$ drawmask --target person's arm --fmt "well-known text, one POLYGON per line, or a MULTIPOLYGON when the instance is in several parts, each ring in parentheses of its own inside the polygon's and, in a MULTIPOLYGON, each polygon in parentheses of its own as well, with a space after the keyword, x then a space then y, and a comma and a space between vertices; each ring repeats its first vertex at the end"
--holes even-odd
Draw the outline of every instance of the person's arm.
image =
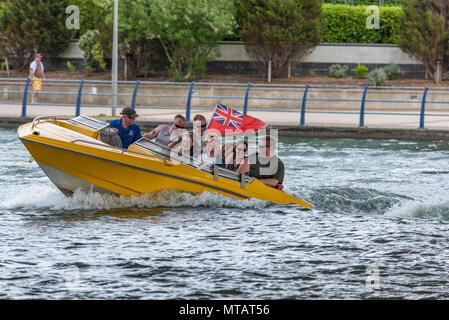
POLYGON ((29 72, 30 70, 30 76, 29 76, 31 80, 34 80, 34 74, 36 70, 36 62, 34 61, 33 60, 30 64, 29 72))
POLYGON ((226 168, 233 163, 233 152, 230 152, 226 158, 225 161, 225 166, 226 168))
POLYGON ((159 131, 166 125, 160 125, 153 130, 152 131, 145 134, 142 136, 150 140, 156 137, 159 133, 159 131))
POLYGON ((276 188, 278 184, 282 184, 283 183, 284 175, 285 170, 283 162, 279 159, 278 160, 277 170, 276 172, 273 176, 272 178, 262 179, 259 180, 268 186, 276 188))
POLYGON ((279 180, 272 178, 268 178, 270 179, 260 179, 260 181, 266 185, 274 188, 275 187, 279 184, 279 180))
POLYGON ((179 136, 175 138, 167 145, 168 148, 172 148, 177 145, 177 144, 181 142, 182 138, 183 137, 179 136))
POLYGON ((238 173, 247 174, 249 172, 250 168, 250 167, 249 163, 248 158, 244 157, 242 162, 240 164, 237 170, 238 173))
POLYGON ((114 120, 109 123, 111 124, 109 124, 111 129, 114 130, 118 135, 119 133, 118 127, 117 129, 115 126, 115 120, 114 120))

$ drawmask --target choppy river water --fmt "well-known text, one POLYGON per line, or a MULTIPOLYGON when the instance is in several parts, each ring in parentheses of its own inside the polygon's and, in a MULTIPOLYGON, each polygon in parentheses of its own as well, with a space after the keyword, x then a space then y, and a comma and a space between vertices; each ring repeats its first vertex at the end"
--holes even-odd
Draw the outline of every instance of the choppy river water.
POLYGON ((0 128, 0 299, 339 299, 393 298, 418 299, 449 299, 449 186, 449 142, 410 142, 391 140, 372 140, 280 138, 280 155, 286 166, 286 190, 312 204, 313 210, 302 210, 292 205, 275 205, 260 201, 240 201, 209 194, 197 196, 171 192, 158 195, 127 198, 91 193, 77 193, 71 198, 65 197, 46 177, 17 138, 15 130, 0 128))

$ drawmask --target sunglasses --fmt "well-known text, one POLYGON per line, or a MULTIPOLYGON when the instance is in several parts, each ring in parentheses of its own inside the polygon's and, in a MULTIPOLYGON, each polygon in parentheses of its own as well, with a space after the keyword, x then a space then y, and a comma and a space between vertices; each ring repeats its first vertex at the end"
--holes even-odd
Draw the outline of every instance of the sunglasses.
POLYGON ((129 115, 123 115, 126 117, 130 119, 135 120, 135 117, 127 116, 129 115))
POLYGON ((175 123, 174 122, 175 127, 179 129, 184 129, 184 126, 181 126, 175 123))

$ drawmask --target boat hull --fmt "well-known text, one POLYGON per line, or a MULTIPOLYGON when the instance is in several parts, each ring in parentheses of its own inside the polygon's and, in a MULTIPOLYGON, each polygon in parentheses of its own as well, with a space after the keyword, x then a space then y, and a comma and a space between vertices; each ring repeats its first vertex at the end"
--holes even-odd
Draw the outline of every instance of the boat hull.
MULTIPOLYGON (((44 122, 37 125, 35 130, 28 124, 21 126, 18 130, 18 135, 22 142, 42 169, 56 186, 67 195, 78 189, 87 191, 110 192, 125 196, 154 193, 164 190, 176 190, 193 193, 201 193, 206 191, 240 199, 256 198, 281 204, 294 203, 310 209, 310 204, 285 193, 266 186, 256 179, 243 187, 239 181, 235 181, 221 177, 217 179, 214 175, 176 161, 167 161, 150 154, 134 153, 124 150, 118 150, 105 145, 100 147, 86 143, 75 143, 76 139, 60 139, 58 135, 51 135, 59 129, 55 124, 44 122)), ((60 135, 64 134, 64 130, 60 131, 60 135)))
POLYGON ((91 191, 95 192, 104 193, 111 193, 110 191, 95 185, 71 175, 64 172, 48 166, 39 162, 37 163, 42 170, 58 189, 67 196, 71 196, 77 190, 81 190, 87 192, 91 191))

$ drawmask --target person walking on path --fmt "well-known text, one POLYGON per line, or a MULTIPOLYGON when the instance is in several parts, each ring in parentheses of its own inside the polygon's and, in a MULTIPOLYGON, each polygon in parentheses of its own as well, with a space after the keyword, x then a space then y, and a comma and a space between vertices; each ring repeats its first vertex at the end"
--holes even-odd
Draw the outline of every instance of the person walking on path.
POLYGON ((34 60, 31 62, 29 72, 30 70, 30 74, 29 76, 32 81, 33 89, 32 99, 31 104, 36 104, 36 102, 38 94, 41 90, 42 86, 42 81, 39 79, 43 79, 46 80, 43 63, 41 62, 42 56, 38 53, 37 53, 34 60))

